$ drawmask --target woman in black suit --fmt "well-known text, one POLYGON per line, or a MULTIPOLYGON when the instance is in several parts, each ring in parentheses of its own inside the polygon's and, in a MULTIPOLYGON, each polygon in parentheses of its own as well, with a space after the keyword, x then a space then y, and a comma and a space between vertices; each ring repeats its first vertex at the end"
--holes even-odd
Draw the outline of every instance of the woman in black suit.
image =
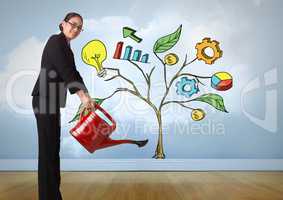
POLYGON ((70 41, 78 36, 82 30, 83 20, 79 14, 75 13, 68 13, 59 26, 62 33, 56 35, 52 35, 47 42, 43 51, 41 63, 41 69, 37 80, 32 92, 32 104, 36 119, 38 134, 38 184, 39 200, 61 200, 62 198, 60 190, 60 160, 59 156, 60 142, 60 107, 65 107, 67 88, 71 94, 76 93, 79 97, 85 108, 89 110, 94 109, 95 104, 92 100, 84 83, 82 78, 76 68, 72 51, 70 47, 70 41))

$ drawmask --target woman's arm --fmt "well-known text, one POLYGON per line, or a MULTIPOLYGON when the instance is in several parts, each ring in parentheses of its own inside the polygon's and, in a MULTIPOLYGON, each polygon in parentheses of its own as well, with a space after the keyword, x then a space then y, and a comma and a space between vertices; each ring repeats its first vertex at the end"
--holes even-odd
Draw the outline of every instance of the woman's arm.
POLYGON ((48 62, 52 63, 53 66, 60 76, 64 81, 66 86, 69 90, 71 94, 73 94, 80 90, 84 90, 87 94, 88 91, 80 74, 76 69, 76 66, 74 61, 73 54, 71 54, 71 50, 68 49, 64 46, 66 46, 65 41, 60 38, 57 36, 52 36, 47 43, 46 48, 47 57, 49 61, 48 62))
POLYGON ((91 98, 89 94, 83 90, 78 90, 76 93, 79 97, 83 105, 83 107, 90 111, 91 109, 92 111, 95 107, 95 103, 91 98))
POLYGON ((76 93, 79 97, 84 107, 90 110, 94 109, 95 105, 95 102, 93 102, 90 96, 82 78, 76 68, 73 58, 70 58, 70 55, 67 54, 65 49, 64 48, 64 41, 62 41, 58 38, 51 38, 48 42, 48 44, 50 51, 48 51, 50 59, 56 69, 56 70, 64 81, 71 94, 72 94, 76 93))

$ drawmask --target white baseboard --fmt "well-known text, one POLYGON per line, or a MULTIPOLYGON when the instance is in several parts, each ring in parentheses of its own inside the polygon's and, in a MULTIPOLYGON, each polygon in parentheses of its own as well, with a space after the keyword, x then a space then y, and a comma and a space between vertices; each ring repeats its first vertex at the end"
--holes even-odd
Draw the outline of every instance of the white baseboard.
MULTIPOLYGON (((150 159, 61 159, 61 170, 64 171, 212 171, 219 170, 224 171, 245 170, 268 171, 283 171, 283 159, 166 159, 162 160, 150 159)), ((0 171, 33 171, 37 170, 37 159, 0 159, 0 171)))

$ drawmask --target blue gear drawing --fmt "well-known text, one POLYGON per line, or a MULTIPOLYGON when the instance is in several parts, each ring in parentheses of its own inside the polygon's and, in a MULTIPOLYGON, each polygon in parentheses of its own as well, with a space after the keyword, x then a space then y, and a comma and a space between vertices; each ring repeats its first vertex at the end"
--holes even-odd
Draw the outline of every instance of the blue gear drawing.
POLYGON ((186 77, 182 77, 181 80, 176 83, 177 90, 176 91, 178 95, 182 95, 188 98, 195 94, 199 92, 199 89, 197 83, 195 79, 190 79, 186 77), (190 90, 189 91, 185 90, 185 88, 188 84, 190 86, 190 90))

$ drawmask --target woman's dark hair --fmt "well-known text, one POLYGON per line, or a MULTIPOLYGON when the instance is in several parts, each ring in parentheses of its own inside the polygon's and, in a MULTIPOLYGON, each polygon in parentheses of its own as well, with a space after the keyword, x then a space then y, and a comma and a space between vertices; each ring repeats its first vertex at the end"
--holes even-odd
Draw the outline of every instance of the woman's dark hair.
MULTIPOLYGON (((65 17, 64 20, 66 22, 67 22, 73 17, 79 17, 83 22, 83 19, 81 15, 77 13, 73 12, 68 13, 65 17)), ((63 28, 61 23, 60 22, 59 27, 60 31, 63 31, 63 28)))

